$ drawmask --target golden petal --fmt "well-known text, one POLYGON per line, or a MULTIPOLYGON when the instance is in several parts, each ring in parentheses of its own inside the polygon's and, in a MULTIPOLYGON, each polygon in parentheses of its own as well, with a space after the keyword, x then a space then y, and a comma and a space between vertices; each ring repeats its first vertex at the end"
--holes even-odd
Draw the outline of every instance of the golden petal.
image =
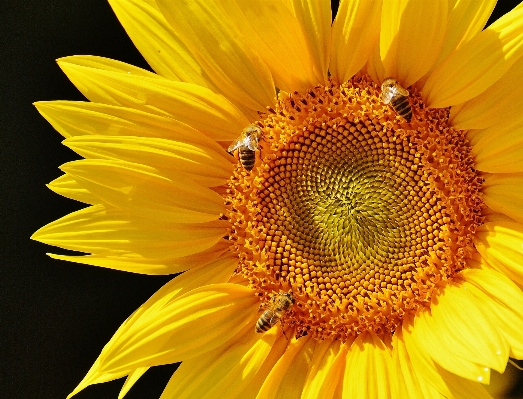
POLYGON ((392 340, 393 352, 392 351, 394 376, 391 378, 392 398, 398 399, 411 397, 413 398, 436 399, 445 399, 445 396, 421 377, 415 369, 407 351, 401 332, 393 334, 392 340))
POLYGON ((383 62, 380 55, 380 46, 378 42, 371 51, 369 58, 362 71, 363 72, 369 75, 376 84, 380 85, 388 76, 386 76, 384 67, 383 62))
POLYGON ((210 88, 214 87, 197 61, 173 30, 157 7, 154 0, 109 0, 111 7, 136 47, 144 57, 148 64, 160 75, 170 79, 193 83, 210 88))
POLYGON ((454 127, 458 129, 484 129, 495 126, 502 125, 512 125, 521 121, 521 115, 523 112, 523 89, 518 83, 523 80, 523 56, 513 64, 503 76, 479 95, 469 100, 456 112, 451 112, 451 122, 454 127))
POLYGON ((152 79, 161 78, 154 73, 138 67, 120 61, 98 56, 90 55, 77 55, 64 57, 57 60, 58 64, 66 63, 70 63, 87 68, 95 69, 99 69, 107 71, 129 74, 136 77, 144 77, 152 79))
POLYGON ((341 346, 339 341, 327 340, 323 340, 317 344, 305 383, 302 394, 302 399, 317 399, 315 398, 329 399, 333 398, 337 387, 341 382, 346 361, 347 345, 341 346))
POLYGON ((123 399, 128 392, 132 387, 138 380, 149 368, 150 367, 141 367, 136 369, 129 373, 123 386, 119 393, 118 398, 119 399, 123 399))
POLYGON ((360 70, 371 56, 373 50, 378 43, 380 31, 381 15, 381 1, 375 0, 360 0, 354 1, 346 0, 342 0, 332 27, 332 45, 330 65, 330 71, 334 80, 340 83, 347 81, 360 70))
POLYGON ((277 338, 276 331, 270 331, 260 337, 254 330, 254 319, 252 324, 248 324, 238 335, 223 345, 208 353, 183 361, 170 380, 162 394, 161 399, 181 399, 196 398, 200 399, 229 398, 238 397, 238 393, 244 390, 252 381, 262 366, 271 350, 277 338))
POLYGON ((179 296, 165 296, 148 305, 144 305, 144 310, 137 315, 133 314, 115 334, 100 355, 102 371, 128 370, 137 367, 152 366, 186 360, 207 353, 228 341, 245 327, 253 325, 253 314, 256 314, 258 300, 251 289, 234 284, 223 283, 202 286, 179 296))
POLYGON ((185 124, 167 116, 162 116, 130 108, 98 103, 67 101, 50 101, 48 102, 38 102, 34 104, 42 116, 61 134, 66 138, 79 136, 92 135, 117 136, 135 136, 171 139, 208 148, 218 152, 223 150, 215 141, 229 141, 235 139, 239 133, 219 131, 207 132, 203 133, 185 124))
POLYGON ((517 221, 523 224, 523 173, 497 174, 486 173, 482 176, 485 180, 483 184, 483 199, 486 205, 495 212, 504 214, 517 221))
POLYGON ((95 205, 70 214, 55 221, 39 229, 31 238, 47 244, 81 252, 114 256, 140 256, 148 258, 176 258, 191 255, 205 250, 215 245, 226 233, 227 223, 216 222, 193 224, 182 224, 141 218, 124 211, 100 205, 95 205))
POLYGON ((392 77, 399 81, 404 88, 413 84, 426 74, 440 53, 446 31, 447 19, 447 1, 384 0, 381 16, 380 52, 384 67, 386 77, 392 77))
POLYGON ((141 217, 169 221, 177 223, 199 223, 217 220, 224 211, 223 199, 219 194, 194 182, 189 178, 179 173, 171 174, 170 178, 163 175, 155 168, 130 162, 115 160, 91 159, 86 159, 67 163, 61 166, 61 170, 70 175, 83 187, 106 203, 141 217))
POLYGON ((119 256, 103 254, 75 256, 48 254, 51 258, 112 269, 142 274, 157 275, 175 274, 207 264, 221 271, 216 275, 221 278, 216 282, 226 282, 237 266, 238 260, 231 255, 228 256, 223 253, 228 250, 230 243, 225 244, 221 242, 210 248, 195 254, 177 258, 149 258, 138 255, 130 256, 119 256))
POLYGON ((63 144, 72 149, 84 158, 92 158, 112 160, 121 160, 136 163, 143 163, 158 170, 164 177, 173 178, 180 174, 186 176, 205 187, 213 187, 224 185, 231 176, 233 168, 230 156, 222 149, 218 152, 214 150, 197 145, 167 139, 126 136, 100 136, 91 135, 73 137, 65 140, 63 144))
POLYGON ((521 287, 523 287, 523 225, 519 223, 503 220, 497 220, 488 222, 478 228, 476 233, 475 244, 478 251, 485 260, 493 267, 507 276, 521 287))
POLYGON ((308 46, 311 59, 313 63, 312 66, 319 84, 328 84, 329 63, 331 48, 331 32, 332 14, 330 1, 326 0, 291 0, 290 5, 300 24, 301 30, 306 37, 305 41, 308 46))
POLYGON ((178 82, 157 76, 151 77, 138 76, 130 73, 94 68, 82 65, 82 60, 78 61, 76 57, 68 57, 58 61, 59 65, 73 83, 90 101, 131 108, 161 116, 170 117, 201 131, 212 137, 214 131, 228 133, 231 140, 235 139, 250 122, 233 104, 224 97, 204 87, 190 83, 178 82))
POLYGON ((234 26, 230 16, 226 14, 218 3, 201 0, 197 0, 190 2, 174 2, 162 0, 157 0, 157 5, 177 35, 187 47, 216 86, 231 99, 254 110, 264 111, 266 107, 274 102, 275 96, 274 85, 270 71, 254 50, 242 38, 242 34, 234 26))
POLYGON ((415 319, 414 328, 420 330, 426 350, 442 367, 456 374, 474 381, 488 383, 487 379, 490 368, 503 372, 508 358, 508 344, 499 333, 488 313, 484 311, 484 306, 475 299, 467 290, 465 286, 458 286, 448 285, 443 293, 439 295, 437 304, 432 304, 430 316, 427 311, 420 314, 415 319))
POLYGON ((523 7, 520 5, 510 12, 506 14, 466 43, 453 53, 437 68, 431 74, 424 85, 422 93, 428 107, 441 108, 463 103, 482 93, 505 74, 508 69, 523 55, 523 7), (465 71, 457 74, 456 71, 465 71))
POLYGON ((498 272, 483 265, 481 269, 466 269, 462 273, 466 281, 465 285, 483 306, 488 309, 488 313, 499 330, 507 341, 510 347, 510 357, 521 359, 523 358, 523 338, 521 334, 523 330, 523 292, 506 276, 498 272))
POLYGON ((212 284, 195 289, 181 296, 171 293, 171 287, 165 286, 124 322, 102 351, 99 357, 84 379, 71 395, 91 384, 108 381, 128 374, 139 368, 177 362, 183 359, 189 359, 213 350, 227 342, 246 326, 255 311, 257 299, 251 289, 233 284, 212 284))
POLYGON ((85 203, 91 205, 97 204, 101 204, 102 202, 100 199, 91 193, 86 189, 78 184, 70 175, 64 174, 51 182, 46 186, 56 193, 68 198, 85 203))
POLYGON ((314 352, 316 341, 307 336, 298 339, 294 338, 291 339, 285 352, 279 359, 268 375, 255 398, 259 399, 279 398, 284 399, 301 399, 301 393, 303 389, 306 377, 314 352))
POLYGON ((410 327, 402 330, 402 335, 408 355, 412 363, 413 368, 417 374, 419 379, 425 380, 425 384, 420 384, 421 388, 426 392, 424 385, 428 384, 433 387, 446 398, 483 399, 493 399, 481 384, 459 376, 446 370, 433 361, 428 353, 425 349, 426 345, 421 341, 425 338, 414 328, 410 327))
POLYGON ((445 38, 442 49, 437 59, 433 64, 428 74, 444 61, 453 52, 474 37, 483 29, 489 18, 496 4, 496 0, 487 0, 483 1, 471 0, 455 0, 449 3, 449 12, 445 38))
POLYGON ((265 360, 252 380, 237 396, 238 399, 242 398, 256 398, 262 386, 270 372, 286 351, 289 341, 280 331, 273 329, 274 333, 278 336, 265 360))
POLYGON ((241 37, 248 47, 253 48, 271 72, 276 87, 287 92, 298 91, 305 91, 325 81, 324 77, 317 74, 319 66, 311 47, 307 40, 307 36, 314 33, 304 31, 299 20, 292 11, 288 4, 280 0, 229 0, 222 3, 224 12, 237 31, 241 33, 241 37))
POLYGON ((391 391, 391 379, 393 376, 391 349, 384 344, 380 338, 369 333, 361 333, 352 344, 347 354, 344 377, 343 378, 343 398, 375 398, 390 397, 391 391))
POLYGON ((481 171, 493 173, 508 173, 523 172, 523 123, 520 122, 515 124, 500 124, 487 129, 482 129, 469 132, 470 139, 472 144, 472 152, 474 155, 476 163, 476 168, 481 171))

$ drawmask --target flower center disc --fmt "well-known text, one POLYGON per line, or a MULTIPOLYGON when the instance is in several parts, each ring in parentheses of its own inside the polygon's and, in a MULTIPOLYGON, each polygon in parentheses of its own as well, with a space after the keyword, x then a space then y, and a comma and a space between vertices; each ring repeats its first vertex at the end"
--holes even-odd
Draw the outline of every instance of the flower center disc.
POLYGON ((393 333, 405 316, 428 307, 432 298, 466 266, 465 259, 473 254, 472 236, 482 221, 480 187, 482 181, 475 169, 465 132, 448 127, 448 110, 425 109, 418 94, 411 94, 413 117, 409 124, 380 100, 380 89, 367 77, 354 79, 340 86, 317 87, 305 94, 281 95, 277 104, 259 124, 264 132, 254 169, 249 174, 239 163, 231 180, 227 199, 230 209, 227 215, 232 223, 231 237, 240 256, 239 270, 265 300, 278 291, 292 291, 296 303, 286 321, 295 326, 297 335, 312 334, 319 337, 345 340, 364 331, 371 331, 379 335, 393 333))

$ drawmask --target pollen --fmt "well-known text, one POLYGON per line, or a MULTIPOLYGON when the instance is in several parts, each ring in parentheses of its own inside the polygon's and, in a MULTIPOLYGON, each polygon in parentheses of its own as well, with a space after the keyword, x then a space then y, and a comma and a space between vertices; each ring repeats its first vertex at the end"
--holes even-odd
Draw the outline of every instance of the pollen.
POLYGON ((276 106, 269 108, 257 123, 263 134, 253 170, 249 173, 238 163, 225 196, 231 228, 229 237, 239 258, 238 273, 245 277, 263 300, 280 291, 292 292, 295 302, 284 321, 298 336, 307 335, 344 341, 366 331, 382 336, 392 335, 406 317, 428 309, 433 298, 466 267, 466 259, 475 254, 472 239, 477 228, 482 222, 481 176, 475 169, 466 132, 454 129, 448 123, 449 109, 427 109, 414 88, 409 88, 413 118, 408 122, 382 101, 380 87, 364 75, 340 85, 319 86, 306 93, 280 93, 276 106))

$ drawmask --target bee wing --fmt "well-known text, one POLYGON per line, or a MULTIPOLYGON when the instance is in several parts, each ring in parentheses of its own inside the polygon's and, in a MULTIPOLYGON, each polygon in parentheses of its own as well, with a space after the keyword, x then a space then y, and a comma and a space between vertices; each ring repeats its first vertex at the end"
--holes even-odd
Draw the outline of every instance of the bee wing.
POLYGON ((390 103, 394 97, 401 96, 408 96, 409 94, 408 90, 404 89, 399 83, 392 79, 387 79, 382 85, 382 90, 381 97, 382 101, 386 104, 390 103))
POLYGON ((251 136, 250 139, 246 140, 246 145, 249 150, 254 151, 258 150, 259 147, 258 142, 258 138, 255 136, 251 136))
POLYGON ((394 89, 390 87, 385 87, 382 92, 381 94, 381 98, 384 104, 389 104, 391 101, 394 95, 394 89))
POLYGON ((243 145, 243 140, 241 137, 237 139, 228 147, 227 152, 232 153, 237 149, 243 145))
POLYGON ((271 319, 270 317, 269 323, 271 326, 275 324, 280 318, 280 316, 279 312, 272 312, 271 319))

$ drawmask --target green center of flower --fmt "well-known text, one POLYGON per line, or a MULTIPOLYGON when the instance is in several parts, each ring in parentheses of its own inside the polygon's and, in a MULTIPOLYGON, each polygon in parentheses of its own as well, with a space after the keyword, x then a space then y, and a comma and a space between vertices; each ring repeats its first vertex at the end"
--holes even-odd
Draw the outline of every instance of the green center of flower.
POLYGON ((321 338, 347 339, 364 331, 371 331, 380 335, 393 333, 407 315, 428 307, 433 297, 466 266, 465 259, 473 253, 472 238, 477 227, 482 223, 480 189, 482 181, 475 169, 465 133, 448 126, 448 110, 426 110, 417 94, 411 95, 413 117, 409 123, 380 100, 380 88, 364 76, 339 86, 317 87, 308 93, 283 96, 259 124, 263 132, 262 149, 258 152, 254 169, 249 173, 239 164, 231 181, 228 202, 232 204, 228 216, 232 223, 232 236, 241 261, 239 269, 264 300, 281 291, 291 292, 296 302, 286 319, 288 325, 294 327, 297 335, 312 334, 321 338))

